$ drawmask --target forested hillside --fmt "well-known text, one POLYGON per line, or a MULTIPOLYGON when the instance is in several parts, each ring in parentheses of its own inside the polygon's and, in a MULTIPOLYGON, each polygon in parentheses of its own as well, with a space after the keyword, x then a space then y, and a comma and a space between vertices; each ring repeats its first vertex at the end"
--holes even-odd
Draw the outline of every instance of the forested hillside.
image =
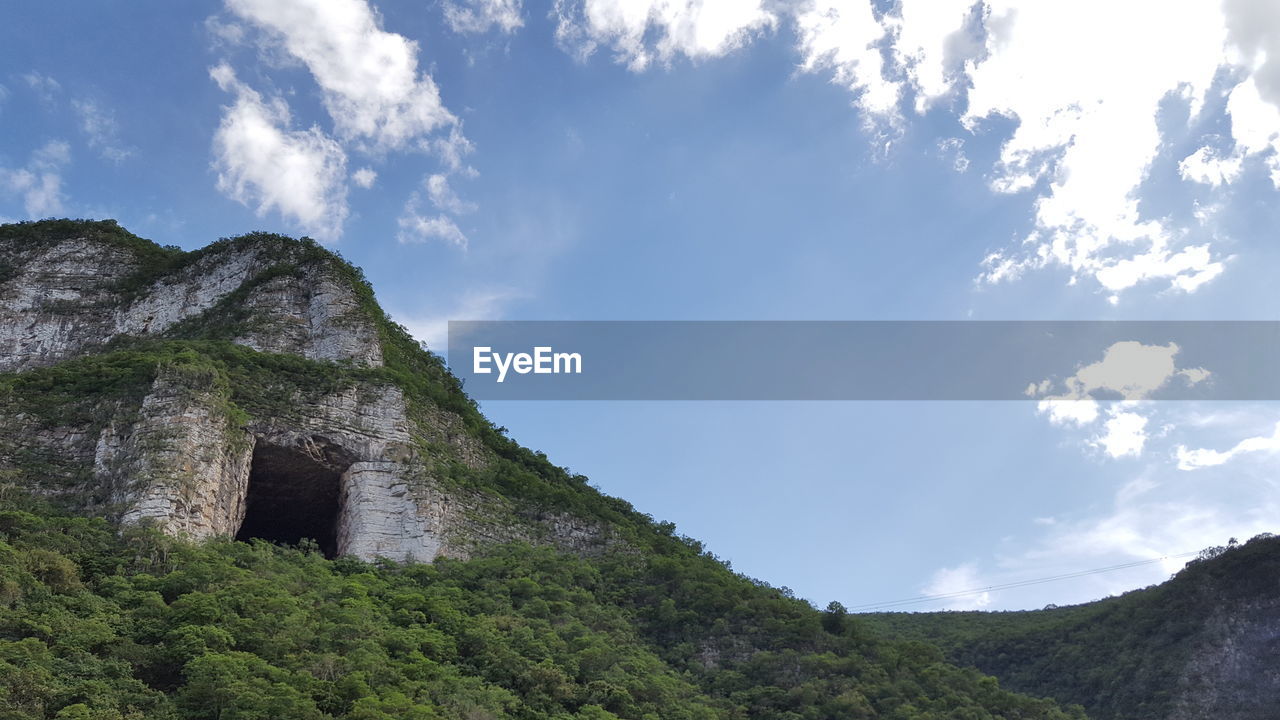
POLYGON ((7 487, 0 517, 0 718, 265 720, 530 719, 893 718, 900 719, 1083 718, 1083 713, 1001 690, 992 678, 948 664, 931 645, 882 640, 858 617, 822 614, 775 589, 737 576, 689 542, 667 536, 642 552, 623 552, 592 560, 525 545, 505 546, 473 561, 399 564, 324 559, 316 547, 284 548, 260 542, 213 541, 197 546, 139 528, 120 534, 106 522, 57 513, 7 487))
POLYGON ((193 253, 153 244, 110 222, 50 221, 0 227, 0 493, 0 719, 387 720, 827 719, 966 720, 1082 718, 1080 711, 1002 690, 994 678, 949 664, 932 645, 881 638, 856 617, 818 611, 788 593, 735 574, 701 546, 517 443, 483 417, 442 362, 385 315, 359 270, 314 243, 260 232, 221 240, 193 253), (270 531, 284 516, 302 523, 289 540, 270 531), (255 488, 271 491, 278 502, 264 511, 255 505, 255 488))
POLYGON ((951 660, 997 676, 1007 687, 1085 706, 1090 717, 1102 720, 1177 720, 1183 718, 1229 718, 1233 720, 1269 720, 1276 717, 1280 701, 1280 538, 1262 535, 1246 543, 1208 549, 1167 583, 1084 605, 1023 612, 886 613, 862 615, 866 623, 890 635, 938 644, 951 660))

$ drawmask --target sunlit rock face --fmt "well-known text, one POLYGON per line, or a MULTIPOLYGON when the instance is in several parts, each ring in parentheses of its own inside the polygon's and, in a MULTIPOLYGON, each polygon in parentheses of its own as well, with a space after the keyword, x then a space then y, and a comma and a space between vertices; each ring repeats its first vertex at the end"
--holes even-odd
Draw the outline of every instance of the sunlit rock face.
POLYGON ((55 373, 54 391, 71 382, 74 393, 44 404, 29 392, 0 395, 0 471, 27 478, 33 489, 127 524, 152 524, 165 532, 197 539, 227 537, 289 543, 312 539, 326 555, 428 561, 442 555, 465 558, 488 544, 519 540, 551 543, 577 552, 596 552, 609 541, 601 524, 568 514, 521 507, 498 494, 448 481, 451 472, 484 472, 492 455, 456 415, 441 408, 407 401, 403 389, 377 372, 384 364, 378 324, 349 269, 310 245, 277 237, 224 243, 194 254, 172 253, 158 272, 156 260, 119 243, 70 232, 35 244, 0 237, 0 374, 0 378, 55 373), (197 360, 166 360, 127 393, 111 388, 112 367, 84 370, 84 362, 117 350, 190 340, 197 360), (226 379, 257 363, 290 375, 288 356, 311 361, 306 370, 323 376, 326 366, 369 372, 333 387, 313 387, 309 378, 293 379, 283 392, 276 380, 262 380, 270 402, 235 395, 226 379), (255 351, 213 367, 203 363, 200 342, 232 343, 255 351))
POLYGON ((318 267, 314 273, 265 277, 281 260, 278 253, 269 255, 250 245, 207 255, 140 288, 123 288, 141 269, 139 260, 126 251, 84 238, 70 238, 50 246, 29 249, 11 246, 0 250, 10 270, 10 279, 0 287, 0 372, 52 364, 120 336, 161 337, 181 323, 209 313, 233 311, 257 317, 232 340, 257 350, 295 354, 309 359, 343 361, 373 368, 383 364, 375 330, 368 321, 360 317, 358 299, 338 278, 318 267))

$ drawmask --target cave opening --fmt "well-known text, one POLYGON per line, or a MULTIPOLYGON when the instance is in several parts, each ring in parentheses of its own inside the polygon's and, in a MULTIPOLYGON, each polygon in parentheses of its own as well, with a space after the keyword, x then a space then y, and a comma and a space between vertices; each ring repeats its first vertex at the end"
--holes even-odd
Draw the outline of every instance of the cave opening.
POLYGON ((279 544, 296 545, 306 537, 314 540, 326 558, 335 558, 338 553, 338 529, 341 506, 341 481, 344 468, 317 460, 301 450, 274 445, 258 443, 253 452, 246 497, 246 512, 235 539, 242 541, 258 538, 279 544))

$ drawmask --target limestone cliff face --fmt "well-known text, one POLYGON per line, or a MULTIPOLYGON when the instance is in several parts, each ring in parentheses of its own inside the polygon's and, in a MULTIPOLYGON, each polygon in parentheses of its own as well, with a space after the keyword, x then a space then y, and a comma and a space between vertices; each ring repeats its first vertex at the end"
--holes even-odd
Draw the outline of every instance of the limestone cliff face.
MULTIPOLYGON (((203 257, 178 272, 160 277, 131 297, 120 292, 119 285, 139 271, 139 259, 127 251, 85 238, 72 237, 45 247, 26 248, 12 245, 1 250, 6 255, 12 279, 0 286, 0 371, 15 371, 54 363, 121 336, 161 336, 179 324, 215 310, 218 303, 266 272, 279 261, 251 245, 203 257)), ((365 366, 381 365, 380 349, 371 327, 357 318, 357 303, 351 292, 329 274, 318 270, 315 274, 272 278, 247 291, 235 309, 257 314, 260 323, 247 329, 235 341, 258 350, 293 353, 310 359, 348 361, 365 366)))
POLYGON ((153 523, 167 532, 197 538, 237 535, 287 541, 313 536, 329 554, 428 560, 439 556, 466 557, 489 543, 517 540, 548 542, 579 552, 594 552, 612 541, 601 521, 528 505, 450 478, 488 472, 496 457, 458 414, 419 398, 412 402, 391 377, 376 374, 384 365, 382 326, 344 264, 314 246, 276 237, 246 238, 197 254, 183 254, 104 236, 99 226, 66 223, 43 231, 37 242, 9 226, 9 236, 0 235, 0 368, 12 387, 0 403, 0 479, 7 477, 126 523, 153 523), (133 390, 106 392, 115 364, 149 362, 159 356, 133 390), (296 380, 281 372, 245 390, 244 369, 258 363, 312 374, 296 380), (205 342, 215 352, 229 343, 268 355, 204 362, 205 345, 182 345, 182 341, 205 342), (257 395, 282 397, 268 407, 257 395), (100 357, 107 370, 85 363, 100 357), (293 369, 288 356, 308 361, 293 369))

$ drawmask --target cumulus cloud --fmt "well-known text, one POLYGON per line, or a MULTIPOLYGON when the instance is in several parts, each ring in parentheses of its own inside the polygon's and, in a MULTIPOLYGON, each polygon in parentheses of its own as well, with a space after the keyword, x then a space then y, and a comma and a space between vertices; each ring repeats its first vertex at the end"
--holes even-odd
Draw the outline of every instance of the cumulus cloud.
POLYGON ((443 6, 445 21, 453 31, 459 33, 483 33, 495 28, 504 33, 512 33, 523 25, 521 0, 446 0, 443 6))
POLYGON ((1135 412, 1113 412, 1105 424, 1104 433, 1094 439, 1094 445, 1101 448, 1108 455, 1114 458, 1140 455, 1147 440, 1146 429, 1148 418, 1135 412))
POLYGON ((72 107, 80 122, 81 129, 85 136, 90 147, 97 151, 104 159, 118 163, 132 155, 132 149, 125 146, 119 140, 119 127, 112 113, 91 100, 78 99, 72 101, 72 107))
POLYGON ((721 56, 744 45, 757 33, 774 27, 778 20, 777 15, 765 9, 763 0, 557 0, 554 11, 558 19, 557 40, 566 51, 584 59, 603 46, 613 49, 615 59, 636 71, 644 70, 656 60, 666 64, 679 55, 695 60, 721 56))
POLYGON ((1247 156, 1261 156, 1269 169, 1273 185, 1280 189, 1280 142, 1280 106, 1264 98, 1263 89, 1259 84, 1260 79, 1255 76, 1241 82, 1230 91, 1227 108, 1231 119, 1232 135, 1235 141, 1236 154, 1247 156))
POLYGON ((1223 60, 1225 30, 1220 10, 1211 3, 1181 3, 1175 12, 1167 3, 1137 2, 1120 4, 1091 0, 1068 5, 1002 0, 986 2, 987 18, 1005 23, 999 32, 987 32, 985 55, 970 65, 969 105, 961 120, 975 130, 983 118, 1002 115, 1019 121, 1011 138, 1004 143, 991 185, 998 192, 1012 193, 1036 189, 1035 230, 1012 256, 1002 252, 988 258, 985 280, 1000 281, 1034 268, 1056 265, 1068 268, 1075 278, 1091 277, 1113 294, 1143 282, 1159 280, 1190 293, 1223 271, 1206 245, 1179 247, 1177 234, 1160 221, 1141 217, 1138 193, 1162 144, 1157 118, 1162 100, 1179 94, 1199 108, 1223 60))
MULTIPOLYGON (((604 46, 619 60, 637 71, 680 55, 695 59, 725 55, 778 26, 793 28, 802 71, 823 72, 852 93, 868 127, 898 127, 908 106, 920 114, 939 106, 962 108, 957 117, 970 132, 980 135, 996 116, 1016 123, 988 177, 993 192, 1026 194, 1032 203, 1033 226, 1018 245, 986 254, 978 281, 997 284, 1052 266, 1069 270, 1071 283, 1092 282, 1115 304, 1122 292, 1147 283, 1191 294, 1223 273, 1225 259, 1208 243, 1195 241, 1170 219, 1143 215, 1142 194, 1156 158, 1169 147, 1157 117, 1171 99, 1183 102, 1194 122, 1222 77, 1237 78, 1228 101, 1234 149, 1220 153, 1207 149, 1191 154, 1179 167, 1184 179, 1227 186, 1239 177, 1244 159, 1257 156, 1271 168, 1273 180, 1280 189, 1280 11, 1271 0, 1228 0, 1224 3, 1085 0, 1070 4, 1012 0, 899 0, 885 8, 869 0, 804 0, 792 3, 720 0, 559 0, 556 6, 560 44, 583 58, 604 46)), ((967 164, 957 153, 957 168, 967 164)))
POLYGON ((810 72, 827 71, 832 74, 833 82, 846 88, 855 95, 857 104, 866 112, 870 121, 896 118, 900 94, 899 84, 885 79, 885 64, 880 47, 887 37, 887 30, 877 19, 869 3, 857 2, 849 3, 836 0, 815 0, 794 16, 803 70, 810 72))
POLYGON ((62 171, 70 162, 70 146, 64 141, 54 139, 33 152, 27 164, 19 168, 0 167, 0 188, 8 194, 21 197, 27 218, 34 219, 63 214, 65 210, 65 199, 62 188, 62 171))
POLYGON ((1190 449, 1180 444, 1175 450, 1178 469, 1186 471, 1221 465, 1226 463, 1238 456, 1251 453, 1280 451, 1280 423, 1278 423, 1272 435, 1247 438, 1241 441, 1229 450, 1219 451, 1208 449, 1190 449))
POLYGON ((915 92, 915 109, 921 113, 954 90, 957 80, 963 76, 966 62, 978 56, 983 49, 972 22, 977 19, 974 0, 901 0, 898 14, 885 17, 885 24, 896 37, 893 47, 894 60, 915 92))
POLYGON ((1036 410, 1054 425, 1082 427, 1093 425, 1104 413, 1098 398, 1119 399, 1125 401, 1106 409, 1107 418, 1101 433, 1089 440, 1089 445, 1099 449, 1112 458, 1141 455, 1146 444, 1148 417, 1136 411, 1140 401, 1176 381, 1193 385, 1208 379, 1210 372, 1202 368, 1177 368, 1176 357, 1180 349, 1174 342, 1167 345, 1147 345, 1134 341, 1121 341, 1108 346, 1101 360, 1079 367, 1075 373, 1059 383, 1046 379, 1029 385, 1025 392, 1028 397, 1040 399, 1036 410))
POLYGON ((397 150, 413 144, 425 147, 428 134, 457 124, 457 118, 444 107, 437 86, 429 75, 418 70, 418 43, 380 28, 381 20, 365 0, 226 0, 227 9, 266 33, 292 57, 305 64, 322 91, 324 104, 341 138, 369 143, 369 150, 397 150))
MULTIPOLYGON (((1060 400, 1082 400, 1101 395, 1130 400, 1145 399, 1177 378, 1192 386, 1206 379, 1211 374, 1203 368, 1178 368, 1175 359, 1180 350, 1177 344, 1171 342, 1167 345, 1148 345, 1135 341, 1122 341, 1111 344, 1105 351, 1101 360, 1082 366, 1071 376, 1062 381, 1063 392, 1048 399, 1060 400)), ((1055 387, 1053 381, 1047 379, 1029 386, 1026 392, 1029 397, 1045 395, 1055 387)))
POLYGON ((1093 423, 1099 416, 1100 411, 1098 401, 1091 399, 1080 400, 1060 398, 1046 398, 1037 403, 1037 412, 1047 416, 1052 425, 1070 425, 1083 426, 1093 423))
POLYGON ((260 215, 274 209, 319 239, 329 241, 339 239, 347 215, 346 156, 341 147, 317 127, 301 130, 292 129, 289 108, 282 98, 267 99, 238 80, 229 65, 219 65, 211 70, 211 75, 223 90, 235 95, 234 103, 225 107, 222 120, 214 136, 214 166, 218 173, 218 189, 237 201, 255 208, 260 215))
POLYGON ((377 176, 377 172, 368 167, 364 167, 357 170, 353 173, 352 178, 356 185, 362 188, 367 189, 371 188, 375 183, 377 176))

